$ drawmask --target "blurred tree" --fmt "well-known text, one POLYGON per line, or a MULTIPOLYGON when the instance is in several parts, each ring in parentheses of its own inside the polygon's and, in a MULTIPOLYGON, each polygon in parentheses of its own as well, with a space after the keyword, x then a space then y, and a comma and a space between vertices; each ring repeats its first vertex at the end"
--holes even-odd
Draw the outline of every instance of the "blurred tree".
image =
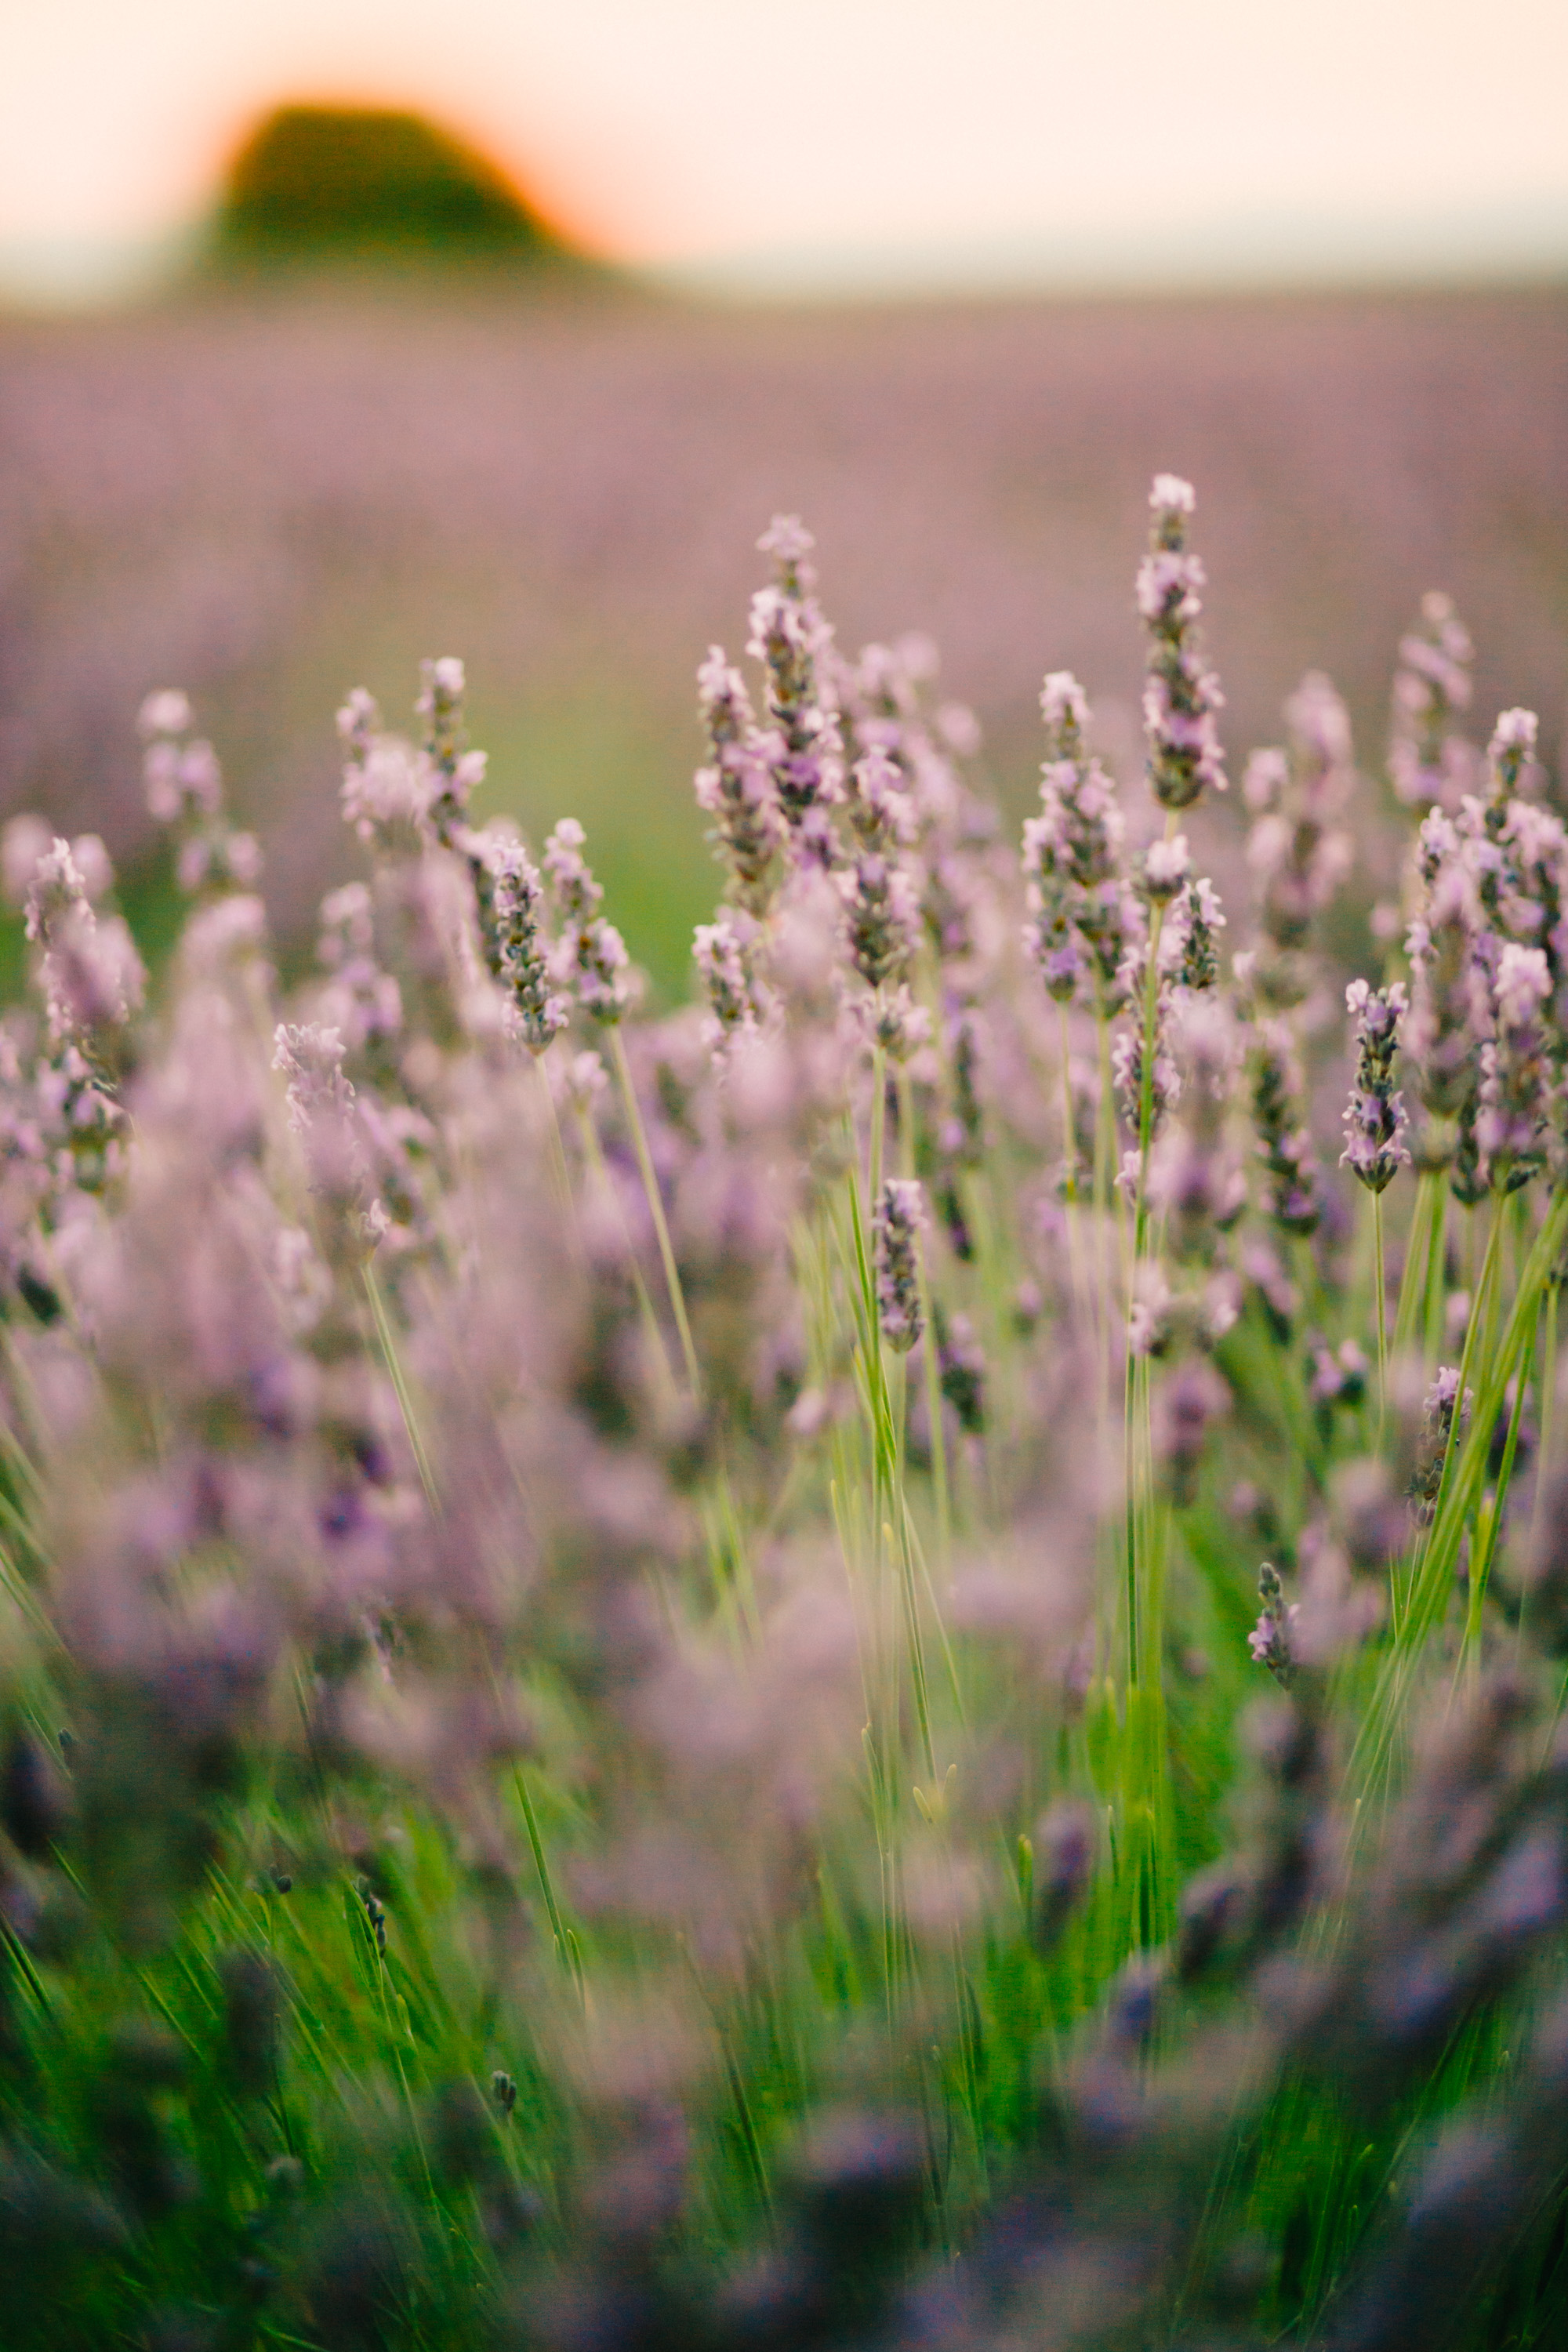
POLYGON ((492 257, 538 262, 568 258, 569 248, 485 156, 416 114, 395 110, 291 104, 275 110, 253 131, 230 165, 216 222, 216 257, 221 265, 321 258, 492 257))

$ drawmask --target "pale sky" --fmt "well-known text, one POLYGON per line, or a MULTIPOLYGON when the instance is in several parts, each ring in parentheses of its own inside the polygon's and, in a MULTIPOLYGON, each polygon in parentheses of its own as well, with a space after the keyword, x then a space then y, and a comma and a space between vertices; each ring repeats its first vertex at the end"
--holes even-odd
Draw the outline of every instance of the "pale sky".
POLYGON ((0 0, 0 290, 63 294, 106 285, 200 217, 226 152, 260 110, 289 97, 412 104, 477 139, 596 249, 647 267, 759 290, 1362 275, 1568 268, 1568 0, 0 0))

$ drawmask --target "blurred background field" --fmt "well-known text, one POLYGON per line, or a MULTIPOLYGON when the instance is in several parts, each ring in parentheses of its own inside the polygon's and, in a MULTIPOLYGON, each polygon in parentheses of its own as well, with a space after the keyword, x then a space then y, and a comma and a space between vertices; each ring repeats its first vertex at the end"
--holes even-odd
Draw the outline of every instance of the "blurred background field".
POLYGON ((139 789, 135 709, 151 687, 186 687, 268 854, 274 916, 297 953, 317 895, 351 860, 337 814, 333 709, 348 685, 368 684, 400 724, 424 654, 461 653, 468 661, 474 740, 491 751, 489 799, 541 831, 569 809, 583 817, 617 917, 664 996, 684 992, 690 929, 715 895, 689 780, 700 754, 692 672, 710 641, 740 654, 758 534, 776 509, 800 511, 818 537, 823 601, 846 646, 921 629, 941 646, 943 691, 977 710, 1000 796, 1016 816, 1034 792, 1039 676, 1064 665, 1082 676, 1122 771, 1136 761, 1141 644, 1130 591, 1151 472, 1170 467, 1197 482, 1211 584, 1210 642, 1231 698, 1225 730, 1234 756, 1277 735, 1279 702, 1307 667, 1328 668, 1351 702, 1363 765, 1380 765, 1394 645, 1426 587, 1447 588, 1478 637, 1477 728, 1504 701, 1535 706, 1556 767, 1568 677, 1568 289, 748 306, 644 292, 606 277, 413 272, 214 278, 137 310, 0 322, 0 811, 38 808, 66 830, 99 829, 121 866, 132 919, 156 950, 163 890, 139 789))

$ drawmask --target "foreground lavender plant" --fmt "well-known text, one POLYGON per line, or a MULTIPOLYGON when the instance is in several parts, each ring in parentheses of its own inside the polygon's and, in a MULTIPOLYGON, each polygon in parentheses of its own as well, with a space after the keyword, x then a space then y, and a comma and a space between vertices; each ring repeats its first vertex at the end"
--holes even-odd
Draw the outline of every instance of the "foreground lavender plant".
MULTIPOLYGON (((1357 1058, 1342 1164, 1373 1202, 1371 1301, 1340 1174, 1321 1171, 1311 1106, 1345 1064, 1319 921, 1346 874, 1354 764, 1339 699, 1310 677, 1246 774, 1256 930, 1243 948, 1174 817, 1222 773, 1184 485, 1162 476, 1139 595, 1150 627, 1149 782, 1165 829, 1135 855, 1077 681, 1048 673, 1040 808, 1014 862, 969 779, 974 735, 919 641, 838 653, 795 521, 774 523, 747 682, 714 654, 700 678, 722 901, 693 941, 704 1003, 651 1016, 572 818, 534 852, 505 818, 475 825, 461 664, 426 665, 411 741, 356 692, 342 708, 343 814, 369 864, 321 904, 317 972, 281 996, 254 875, 184 697, 147 704, 148 776, 190 911, 152 1019, 102 845, 19 818, 5 836, 5 887, 26 913, 38 1006, 0 1024, 0 2199, 8 2346, 710 2344, 734 2352, 917 2344, 1491 2343, 1561 2335, 1567 1822, 1554 1709, 1563 1642, 1554 1326, 1567 1238, 1563 842, 1530 713, 1502 714, 1478 792, 1428 743, 1405 880, 1410 977, 1349 988, 1357 1058), (1388 1349, 1384 1202, 1405 1269, 1388 1349)), ((1455 743, 1452 617, 1437 611, 1418 671, 1447 699, 1407 711, 1455 743)))

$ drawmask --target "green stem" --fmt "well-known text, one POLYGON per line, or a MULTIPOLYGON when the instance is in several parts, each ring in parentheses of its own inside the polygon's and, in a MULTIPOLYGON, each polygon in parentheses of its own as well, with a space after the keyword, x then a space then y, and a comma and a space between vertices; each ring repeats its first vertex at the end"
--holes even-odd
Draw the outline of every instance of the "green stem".
MULTIPOLYGON (((1425 1638, 1444 1614, 1463 1529, 1480 1496, 1492 1436, 1509 1380, 1521 1362, 1525 1341, 1568 1234, 1568 1186, 1555 1192, 1525 1262, 1501 1334, 1479 1376, 1479 1391, 1467 1436, 1459 1443, 1462 1394, 1500 1247, 1500 1219, 1495 1215, 1459 1373, 1460 1388, 1431 1527, 1410 1583, 1407 1605, 1397 1639, 1384 1659, 1350 1761, 1352 1786, 1364 1795, 1384 1773, 1408 1682, 1425 1638)), ((1357 1824, 1364 1823, 1369 1808, 1362 1805, 1357 1824)))
MULTIPOLYGON (((1150 1465, 1144 1437, 1149 1369, 1146 1361, 1134 1356, 1129 1342, 1124 1385, 1125 1528, 1128 1687, 1138 1688, 1145 1639, 1139 1519, 1149 1479, 1150 1465)), ((1128 1325, 1130 1332, 1139 1275, 1148 1249, 1148 1172, 1154 1109, 1154 1054, 1158 1018, 1159 950, 1164 907, 1157 901, 1152 912, 1144 995, 1139 1115, 1139 1169, 1132 1262, 1129 1284, 1128 1325)))
POLYGON ((528 1782, 521 1767, 516 1767, 513 1777, 559 1963, 582 1997, 584 1990, 581 1958, 575 1937, 569 1931, 560 1907, 528 1782))
POLYGON ((584 1155, 598 1187, 619 1224, 640 1318, 653 1353, 654 1360, 667 1389, 673 1392, 678 1385, 665 1337, 646 1284, 616 1186, 605 1163, 590 1112, 580 1105, 578 1118, 584 1155))
POLYGON ((1388 1398, 1388 1360, 1386 1302, 1386 1285, 1382 1192, 1373 1193, 1373 1308, 1376 1338, 1379 1406, 1378 1411, 1377 1445, 1381 1452, 1388 1398))
MULTIPOLYGON (((1547 1286, 1544 1304, 1545 1333, 1540 1391, 1540 1427, 1531 1510, 1529 1548, 1530 1557, 1534 1557, 1539 1538, 1543 1502, 1552 1480, 1558 1342, 1557 1332, 1560 1284, 1552 1280, 1547 1286)), ((1521 1632, 1522 1640, 1523 1608, 1521 1604, 1521 1632)))
POLYGON ((1430 1267, 1436 1223, 1442 1201, 1442 1171, 1426 1168, 1419 1174, 1395 1315, 1393 1354, 1400 1359, 1411 1349, 1430 1267))
MULTIPOLYGON (((922 1319, 922 1349, 931 1447, 931 1475, 940 1548, 944 1557, 951 1545, 951 1507, 942 1407, 940 1353, 926 1254, 921 1238, 916 1237, 917 1284, 922 1319)), ((915 1170, 914 1098, 906 1066, 900 1065, 898 1074, 901 1163, 905 1176, 912 1179, 915 1170)))
POLYGON ((439 1496, 432 1467, 425 1449, 395 1339, 372 1261, 367 1258, 363 1267, 363 1282, 374 1322, 382 1356, 390 1378, 426 1498, 433 1511, 439 1509, 439 1496))
POLYGON ((1443 1170, 1435 1171, 1436 1196, 1426 1276, 1423 1340, 1425 1366, 1429 1372, 1435 1370, 1442 1342, 1447 1269, 1447 1239, 1449 1194, 1443 1170))
POLYGON ((1078 1152, 1070 1072, 1068 1020, 1066 1003, 1058 1003, 1058 1016, 1062 1102, 1065 1198, 1070 1209, 1078 1198, 1078 1152))
POLYGON ((1518 1445, 1531 1366, 1533 1360, 1540 1310, 1538 1306, 1531 1323, 1529 1335, 1521 1366, 1501 1465, 1483 1540, 1478 1538, 1470 1565, 1466 1627, 1460 1652, 1460 1664, 1475 1655, 1479 1635, 1482 1605, 1489 1573, 1499 1545, 1518 1445))
POLYGON ((700 1396, 701 1380, 676 1258, 620 1026, 616 1024, 610 1029, 611 1048, 642 1179, 655 1228, 672 1314, 675 1319, 692 1396, 700 1396))

